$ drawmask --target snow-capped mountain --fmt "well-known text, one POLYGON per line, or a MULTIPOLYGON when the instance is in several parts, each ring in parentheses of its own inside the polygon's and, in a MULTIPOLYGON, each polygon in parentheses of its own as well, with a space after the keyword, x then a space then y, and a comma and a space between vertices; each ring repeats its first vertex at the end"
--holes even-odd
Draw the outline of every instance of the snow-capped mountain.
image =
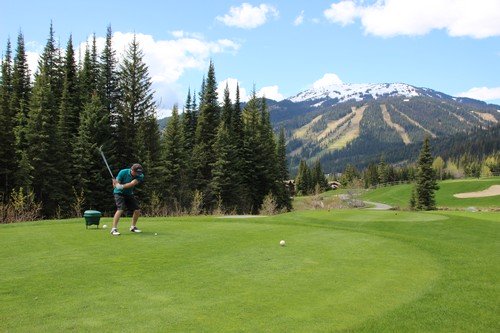
MULTIPOLYGON (((382 84, 336 84, 308 89, 293 96, 287 99, 295 103, 304 102, 311 102, 317 100, 323 100, 330 99, 334 100, 338 103, 349 101, 359 101, 369 99, 377 99, 383 97, 390 97, 401 96, 410 98, 423 95, 424 91, 420 88, 415 87, 404 83, 386 83, 382 84)), ((323 102, 319 102, 316 106, 320 106, 323 102)))
POLYGON ((500 106, 468 98, 454 97, 429 88, 417 87, 403 83, 384 83, 382 84, 332 84, 313 87, 282 101, 268 101, 272 123, 276 130, 284 129, 287 142, 288 155, 293 170, 303 158, 311 163, 319 159, 327 170, 336 170, 350 163, 362 166, 379 159, 382 153, 390 163, 402 163, 416 157, 422 141, 427 137, 440 142, 456 135, 465 135, 474 130, 498 127, 500 123, 500 106), (414 155, 408 152, 413 151, 414 155))

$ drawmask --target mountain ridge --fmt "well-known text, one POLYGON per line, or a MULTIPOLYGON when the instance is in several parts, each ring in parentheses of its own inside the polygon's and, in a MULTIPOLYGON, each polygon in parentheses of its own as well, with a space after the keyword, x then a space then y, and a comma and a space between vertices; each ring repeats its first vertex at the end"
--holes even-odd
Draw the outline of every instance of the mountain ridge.
MULTIPOLYGON (((363 147, 373 153, 383 154, 386 149, 394 150, 395 145, 399 149, 420 143, 427 135, 432 139, 437 140, 480 128, 486 129, 500 122, 500 106, 468 98, 455 97, 427 88, 421 88, 402 83, 385 83, 381 84, 337 84, 311 88, 279 102, 268 102, 275 131, 284 128, 287 139, 288 155, 291 161, 291 169, 295 169, 301 159, 311 162, 318 159, 328 164, 334 155, 342 155, 345 161, 349 160, 349 152, 352 151, 352 160, 362 164, 358 157, 365 154, 363 147)), ((408 160, 406 155, 399 160, 395 159, 395 164, 408 160)), ((325 169, 333 169, 330 165, 325 169)))

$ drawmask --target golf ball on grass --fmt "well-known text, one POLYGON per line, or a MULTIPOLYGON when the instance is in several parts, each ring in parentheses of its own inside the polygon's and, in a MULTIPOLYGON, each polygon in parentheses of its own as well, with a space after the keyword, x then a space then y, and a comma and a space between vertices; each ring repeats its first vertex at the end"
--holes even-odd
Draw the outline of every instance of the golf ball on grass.
POLYGON ((159 235, 157 234, 159 233, 155 233, 155 236, 159 235))
POLYGON ((107 225, 105 224, 101 227, 104 229, 108 228, 107 227, 107 225))
POLYGON ((281 240, 280 242, 280 246, 285 246, 286 244, 285 240, 281 240))

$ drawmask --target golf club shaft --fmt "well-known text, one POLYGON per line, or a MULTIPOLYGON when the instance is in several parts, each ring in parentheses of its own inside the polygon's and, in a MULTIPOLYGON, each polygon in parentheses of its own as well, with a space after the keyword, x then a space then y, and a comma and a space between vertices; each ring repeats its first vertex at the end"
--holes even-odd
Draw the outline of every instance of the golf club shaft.
POLYGON ((112 178, 113 180, 114 178, 113 174, 111 170, 104 154, 102 150, 102 147, 100 147, 99 150, 104 161, 110 174, 112 178))

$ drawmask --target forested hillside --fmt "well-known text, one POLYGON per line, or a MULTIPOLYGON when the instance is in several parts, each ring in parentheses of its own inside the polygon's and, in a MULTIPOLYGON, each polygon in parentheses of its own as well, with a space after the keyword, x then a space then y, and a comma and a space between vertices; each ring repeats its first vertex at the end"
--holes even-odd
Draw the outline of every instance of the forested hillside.
POLYGON ((283 181, 289 178, 286 163, 284 134, 279 141, 273 133, 266 101, 253 95, 242 109, 237 93, 236 101, 230 101, 228 88, 224 91, 223 102, 219 104, 214 64, 210 62, 206 78, 202 82, 199 95, 188 92, 182 114, 174 104, 173 114, 167 125, 161 132, 156 117, 156 102, 153 97, 152 82, 140 45, 135 38, 128 46, 124 58, 118 60, 113 48, 111 27, 108 28, 105 47, 101 54, 97 52, 95 37, 87 47, 82 61, 77 63, 71 35, 64 50, 57 49, 52 25, 45 48, 40 58, 33 82, 28 66, 23 34, 19 34, 14 53, 9 40, 1 65, 0 90, 0 120, 2 124, 0 154, 0 222, 15 220, 19 210, 30 209, 37 211, 29 218, 79 216, 86 209, 95 209, 108 213, 114 210, 111 178, 97 148, 102 147, 114 175, 135 163, 141 163, 145 171, 145 181, 136 191, 146 213, 156 215, 225 212, 255 213, 260 210, 266 196, 268 207, 277 210, 290 209, 290 198, 283 181))
MULTIPOLYGON (((390 163, 403 163, 415 160, 416 147, 428 136, 431 140, 443 145, 453 145, 454 140, 466 140, 482 131, 489 131, 497 126, 500 120, 499 106, 491 105, 468 99, 456 100, 450 97, 436 97, 436 93, 407 98, 406 96, 383 97, 358 101, 350 101, 329 105, 334 102, 330 99, 314 104, 304 101, 294 103, 289 100, 271 105, 271 115, 275 129, 284 128, 287 139, 287 150, 293 174, 302 158, 312 163, 319 158, 326 172, 340 172, 349 162, 361 168, 378 156, 384 155, 390 163), (453 139, 457 134, 458 139, 453 139)), ((498 149, 499 139, 486 135, 490 141, 474 153, 488 153, 498 149)), ((442 146, 443 151, 449 149, 442 146)))

